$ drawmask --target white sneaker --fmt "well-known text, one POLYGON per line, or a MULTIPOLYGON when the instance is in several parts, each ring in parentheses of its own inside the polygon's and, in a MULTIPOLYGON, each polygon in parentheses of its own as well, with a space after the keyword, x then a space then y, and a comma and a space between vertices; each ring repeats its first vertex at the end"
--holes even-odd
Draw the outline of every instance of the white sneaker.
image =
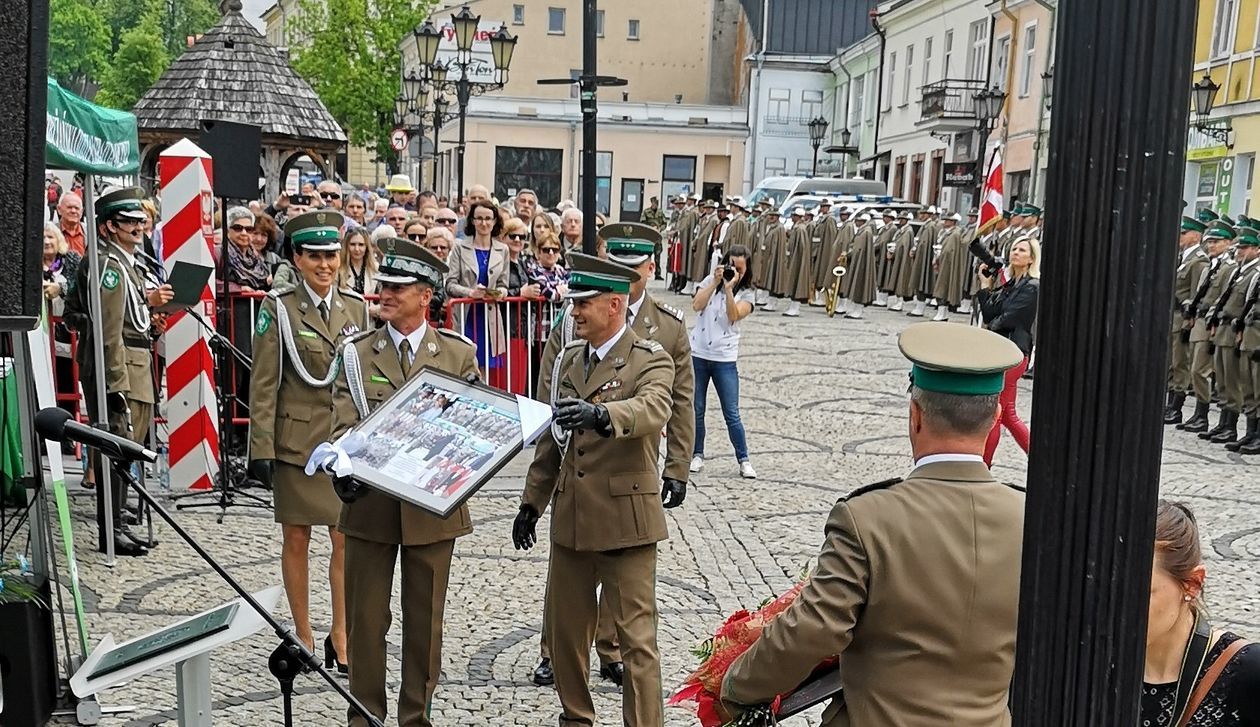
POLYGON ((961 303, 958 310, 959 314, 969 314, 973 311, 972 304, 972 298, 965 298, 961 303))
POLYGON ((690 464, 689 471, 695 474, 703 470, 704 462, 702 455, 694 455, 690 464))
POLYGON ((797 301, 792 301, 787 310, 782 313, 782 315, 792 317, 799 317, 800 313, 800 303, 797 301))
POLYGON ((752 479, 756 479, 757 475, 755 470, 749 461, 744 461, 739 463, 740 474, 742 478, 752 479))
POLYGON ((867 306, 861 306, 853 305, 845 315, 846 318, 853 319, 860 319, 864 318, 864 312, 867 306))
POLYGON ((881 291, 877 292, 875 301, 872 303, 877 307, 883 307, 887 306, 888 296, 885 292, 881 291))
POLYGON ((898 312, 903 310, 903 300, 899 297, 892 297, 890 305, 888 306, 888 310, 898 312))
POLYGON ((763 310, 767 312, 775 312, 777 309, 777 298, 769 298, 766 303, 763 307, 763 310))
POLYGON ((948 321, 949 315, 948 307, 945 305, 938 305, 936 314, 932 320, 939 322, 948 321))
POLYGON ((926 309, 926 303, 923 301, 917 301, 914 307, 908 314, 909 316, 920 317, 924 316, 926 309))

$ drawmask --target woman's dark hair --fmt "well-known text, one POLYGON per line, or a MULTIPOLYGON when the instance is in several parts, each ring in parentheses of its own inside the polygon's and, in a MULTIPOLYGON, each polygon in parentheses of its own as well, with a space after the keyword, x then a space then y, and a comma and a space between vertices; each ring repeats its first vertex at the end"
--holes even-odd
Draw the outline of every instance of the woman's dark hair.
POLYGON ((277 252, 277 241, 280 235, 280 229, 271 216, 261 213, 255 216, 255 227, 256 231, 266 236, 268 240, 266 250, 270 252, 277 252))
POLYGON ((492 239, 497 238, 501 235, 503 222, 496 206, 488 201, 482 200, 478 200, 471 205, 466 215, 465 235, 469 238, 473 238, 476 233, 474 219, 477 209, 482 208, 488 210, 494 214, 494 226, 490 236, 492 239))
MULTIPOLYGON (((749 262, 750 252, 746 246, 736 244, 731 246, 721 258, 720 265, 725 267, 731 265, 731 258, 738 257, 745 259, 746 263, 749 262)), ((732 292, 736 294, 752 286, 750 271, 745 270, 745 273, 736 284, 732 292)))

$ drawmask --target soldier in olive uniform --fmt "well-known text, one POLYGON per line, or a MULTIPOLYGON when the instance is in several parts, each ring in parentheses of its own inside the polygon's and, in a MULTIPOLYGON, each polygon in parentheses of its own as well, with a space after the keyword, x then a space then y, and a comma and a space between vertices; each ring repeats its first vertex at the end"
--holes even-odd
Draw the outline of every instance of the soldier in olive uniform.
POLYGON ((555 401, 553 426, 539 438, 512 533, 517 549, 533 547, 539 514, 552 505, 551 548, 546 605, 557 691, 562 705, 560 725, 594 725, 595 715, 587 681, 589 652, 598 616, 595 591, 600 585, 616 607, 613 617, 625 660, 623 722, 630 727, 659 727, 664 721, 659 655, 656 639, 656 543, 668 538, 657 461, 661 430, 670 417, 674 367, 669 353, 657 342, 640 339, 626 322, 630 285, 639 275, 627 267, 588 256, 575 254, 569 292, 577 337, 560 353, 559 362, 540 388, 540 396, 555 401))
POLYGON ((295 287, 272 290, 260 307, 254 329, 252 383, 250 390, 250 474, 273 489, 275 521, 282 524, 282 575, 297 637, 314 649, 314 639, 309 617, 309 546, 312 526, 328 526, 332 543, 329 580, 332 604, 332 625, 324 650, 326 665, 345 670, 346 638, 343 574, 344 538, 335 528, 342 506, 327 475, 320 472, 308 477, 303 470, 314 448, 332 433, 332 384, 339 374, 334 362, 345 339, 370 326, 365 300, 354 291, 337 289, 337 274, 340 264, 342 214, 334 211, 316 211, 289 218, 284 228, 302 281, 295 287))
MULTIPOLYGON (((660 232, 666 228, 667 222, 664 212, 660 208, 658 197, 654 196, 650 198, 650 206, 642 213, 642 223, 660 232)), ((653 256, 655 263, 655 279, 664 280, 661 265, 661 256, 663 248, 662 240, 658 237, 653 256)))
POLYGON ((1237 435, 1236 425, 1241 413, 1242 393, 1240 386, 1236 335, 1231 322, 1241 314, 1246 285, 1242 280, 1245 273, 1244 264, 1253 259, 1255 250, 1243 246, 1241 238, 1232 227, 1219 221, 1213 229, 1228 230, 1235 240, 1234 263, 1223 279, 1223 287, 1207 312, 1207 329, 1213 349, 1213 369, 1218 393, 1221 403, 1221 411, 1217 426, 1210 430, 1199 434, 1199 438, 1222 444, 1235 440, 1237 435))
POLYGON ((888 310, 902 312, 906 300, 913 296, 913 291, 906 288, 906 283, 909 279, 912 261, 910 255, 914 242, 913 213, 904 210, 899 216, 896 231, 893 238, 894 249, 891 263, 888 271, 886 293, 889 297, 888 310))
MULTIPOLYGON (((430 727, 429 712, 441 669, 442 628, 446 593, 455 539, 473 531, 467 504, 443 519, 349 479, 334 478, 334 487, 344 502, 338 526, 345 535, 345 577, 351 692, 382 722, 386 715, 386 640, 391 620, 390 602, 395 563, 401 552, 402 666, 397 718, 401 727, 430 727)), ((342 348, 343 375, 337 378, 333 399, 333 438, 339 437, 426 367, 470 380, 477 376, 474 344, 458 333, 429 326, 426 315, 433 290, 443 284, 447 266, 431 252, 409 240, 387 237, 377 243, 383 255, 377 280, 380 284, 380 318, 386 325, 348 341, 342 348)), ((352 711, 348 714, 350 727, 362 727, 366 723, 352 711)))
POLYGON ((1008 695, 1014 664, 1024 511, 1023 490, 996 481, 982 460, 987 433, 997 418, 1005 371, 1024 358, 1015 344, 997 334, 960 323, 911 325, 899 337, 901 352, 912 361, 909 426, 914 468, 908 476, 858 489, 833 506, 816 568, 797 599, 729 669, 721 687, 722 704, 734 715, 799 686, 824 658, 840 655, 843 696, 823 713, 823 726, 941 724, 995 727, 1009 725, 1008 695))
POLYGON ((810 304, 816 306, 825 306, 825 294, 836 283, 833 273, 838 255, 837 244, 839 233, 839 224, 830 211, 833 205, 831 199, 825 198, 819 202, 818 218, 814 225, 814 241, 815 261, 813 273, 815 292, 810 304))
POLYGON ((720 251, 723 256, 734 244, 747 247, 749 243, 750 225, 748 217, 748 209, 744 201, 740 196, 730 200, 731 220, 727 230, 720 240, 720 251))
MULTIPOLYGON (((1217 355, 1223 359, 1225 377, 1222 389, 1223 398, 1231 414, 1228 428, 1210 438, 1211 442, 1224 444, 1232 451, 1238 451, 1241 445, 1237 440, 1237 426, 1238 418, 1254 408, 1256 395, 1251 386, 1250 359, 1240 348, 1242 336, 1245 330, 1245 318, 1249 312, 1248 297, 1252 284, 1260 274, 1260 232, 1249 227, 1240 227, 1240 233, 1236 239, 1235 255, 1238 266, 1234 273, 1232 283, 1226 285, 1229 292, 1217 313, 1218 327, 1212 342, 1217 346, 1217 355)), ((1248 428, 1242 441, 1249 441, 1256 435, 1255 420, 1248 416, 1248 428)))
POLYGON ((1209 411, 1213 393, 1214 357, 1208 323, 1208 310, 1219 299, 1235 265, 1227 252, 1236 234, 1231 228, 1215 225, 1208 228, 1203 237, 1209 258, 1209 263, 1199 280, 1192 306, 1192 311, 1195 317, 1191 328, 1189 341, 1191 349, 1190 381, 1196 401, 1195 411, 1191 419, 1177 425, 1178 429, 1194 433, 1203 433, 1209 431, 1209 411))
MULTIPOLYGON (((142 208, 143 190, 137 187, 108 190, 94 205, 99 240, 101 320, 101 339, 97 342, 88 302, 90 265, 79 265, 74 295, 67 302, 67 318, 73 321, 80 335, 77 357, 81 382, 90 417, 95 423, 103 420, 97 404, 94 350, 98 345, 103 349, 104 375, 109 432, 145 444, 153 416, 156 390, 152 367, 151 308, 170 302, 173 292, 169 285, 149 287, 145 268, 139 259, 146 216, 142 208)), ((106 512, 112 512, 115 554, 127 556, 146 555, 149 544, 130 530, 123 518, 128 488, 119 476, 112 481, 112 503, 97 497, 98 549, 107 552, 106 512)))
MULTIPOLYGON (((634 269, 640 277, 630 285, 627 320, 640 338, 657 342, 669 353, 674 362, 675 376, 671 387, 672 407, 666 430, 666 455, 663 476, 662 500, 666 509, 676 507, 685 499, 691 454, 695 440, 694 397, 694 371, 691 360, 691 351, 684 313, 656 299, 647 292, 647 282, 652 274, 653 263, 647 251, 659 234, 643 225, 615 222, 602 227, 597 235, 610 260, 634 269)), ((624 680, 624 667, 615 630, 614 606, 607 595, 601 595, 595 647, 600 660, 600 675, 621 686, 624 680)), ((553 369, 561 352, 575 337, 571 306, 562 311, 565 320, 554 326, 544 351, 540 372, 539 389, 553 374, 553 369)), ((531 679, 538 685, 552 685, 554 677, 546 624, 540 641, 542 660, 531 679)))
POLYGON ((907 314, 911 316, 920 317, 925 314, 932 287, 932 269, 938 236, 939 223, 935 218, 938 212, 934 205, 920 211, 922 224, 918 231, 915 244, 911 253, 912 264, 909 284, 915 304, 907 314))
POLYGON ((1247 430, 1251 435, 1243 441, 1227 447, 1246 455, 1260 454, 1260 308, 1257 304, 1260 300, 1260 275, 1254 275, 1247 294, 1247 312, 1243 319, 1239 347, 1242 354, 1241 366, 1245 372, 1250 398, 1244 402, 1244 412, 1247 418, 1247 430))
POLYGON ((900 228, 896 225, 897 213, 890 208, 883 211, 882 215, 883 225, 876 234, 874 240, 877 265, 877 280, 876 297, 873 303, 876 307, 887 307, 889 303, 887 289, 889 276, 894 264, 895 250, 895 237, 900 228))
POLYGON ((696 223, 696 229, 692 237, 688 257, 685 262, 689 284, 683 292, 686 296, 693 294, 695 287, 707 274, 713 248, 720 239, 721 229, 727 216, 726 207, 721 207, 720 214, 716 201, 706 200, 700 204, 701 216, 696 223))
POLYGON ((1178 264, 1174 277, 1173 319, 1170 332, 1171 344, 1167 397, 1164 419, 1165 424, 1177 424, 1182 422, 1182 408, 1191 386, 1191 349, 1190 336, 1195 313, 1197 287, 1209 263, 1209 257, 1202 243, 1202 238, 1207 226, 1194 218, 1183 217, 1180 231, 1178 264))
POLYGON ((865 308, 874 301, 877 287, 876 251, 870 213, 863 212, 857 216, 855 231, 848 260, 848 267, 842 283, 847 301, 845 318, 860 319, 864 317, 865 308))
POLYGON ((961 221, 961 215, 954 213, 943 217, 941 221, 940 243, 935 263, 935 281, 932 291, 932 297, 936 299, 938 304, 934 321, 947 321, 951 308, 956 308, 960 305, 963 295, 963 269, 968 263, 968 254, 958 225, 961 221))
POLYGON ((801 305, 808 302, 814 291, 813 277, 815 262, 813 258, 814 248, 814 229, 808 212, 798 206, 793 213, 794 226, 789 232, 787 250, 784 260, 782 293, 791 301, 782 315, 792 317, 799 317, 801 305), (802 213, 798 219, 797 212, 802 213))

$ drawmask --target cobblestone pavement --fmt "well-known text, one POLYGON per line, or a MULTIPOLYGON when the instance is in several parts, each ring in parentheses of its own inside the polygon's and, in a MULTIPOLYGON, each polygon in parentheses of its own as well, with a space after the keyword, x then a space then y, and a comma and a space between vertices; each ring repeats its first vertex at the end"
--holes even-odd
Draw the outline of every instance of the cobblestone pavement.
MULTIPOLYGON (((695 664, 689 649, 709 634, 724 615, 786 589, 818 549, 826 514, 837 497, 858 486, 906 472, 910 463, 904 422, 907 365, 895 346, 895 335, 913 319, 875 309, 862 321, 830 319, 813 307, 796 320, 760 312, 744 323, 741 406, 758 480, 740 480, 714 393, 709 398, 707 462, 682 508, 667 511, 672 539, 661 544, 659 561, 660 645, 666 690, 673 689, 695 664)), ((554 692, 528 683, 538 656, 538 632, 548 550, 546 541, 525 555, 512 550, 510 528, 529 451, 524 452, 473 500, 475 532, 457 542, 448 598, 443 673, 432 716, 437 725, 554 725, 559 708, 554 692)), ((1189 503, 1200 515, 1209 562, 1209 602, 1217 619, 1253 637, 1260 636, 1260 529, 1253 520, 1260 498, 1254 463, 1169 428, 1163 452, 1163 490, 1189 503)), ((232 594, 168 528, 159 527, 162 545, 146 559, 122 559, 110 570, 95 552, 90 495, 72 484, 77 544, 93 640, 111 632, 120 641, 229 599, 232 594)), ((180 521, 252 591, 279 583, 279 530, 266 511, 233 509, 220 526, 208 510, 180 512, 180 521)), ((273 725, 282 723, 280 693, 265 667, 274 637, 263 632, 215 653, 213 660, 216 724, 273 725)), ((102 696, 106 706, 131 705, 129 713, 106 718, 104 725, 175 725, 173 673, 148 676, 102 696)), ((296 700, 297 725, 344 724, 344 705, 316 676, 299 677, 296 700)), ((328 598, 317 589, 329 552, 326 539, 313 544, 313 623, 320 640, 329 625, 328 598)), ((994 471, 1000 479, 1023 483, 1027 457, 1005 436, 994 471)), ((604 725, 619 722, 619 693, 594 675, 597 710, 604 725)), ((398 615, 390 637, 391 700, 397 695, 398 615)), ((668 725, 695 724, 684 710, 668 709, 668 725)), ((1030 382, 1023 382, 1020 407, 1028 416, 1030 382)), ((794 723, 817 724, 817 715, 794 723)))

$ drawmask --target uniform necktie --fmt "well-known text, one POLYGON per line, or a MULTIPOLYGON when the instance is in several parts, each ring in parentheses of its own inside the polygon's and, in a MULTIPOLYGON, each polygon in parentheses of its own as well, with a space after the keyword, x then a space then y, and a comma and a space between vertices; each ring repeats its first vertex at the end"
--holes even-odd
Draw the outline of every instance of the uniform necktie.
POLYGON ((589 354, 587 358, 585 369, 585 377, 589 380, 592 372, 597 365, 600 359, 598 355, 594 349, 589 349, 589 354))
POLYGON ((329 318, 329 310, 326 301, 321 300, 318 305, 318 309, 321 316, 324 321, 327 322, 329 318))
POLYGON ((400 365, 405 376, 409 376, 412 363, 412 348, 409 339, 405 338, 399 343, 399 353, 400 365))

